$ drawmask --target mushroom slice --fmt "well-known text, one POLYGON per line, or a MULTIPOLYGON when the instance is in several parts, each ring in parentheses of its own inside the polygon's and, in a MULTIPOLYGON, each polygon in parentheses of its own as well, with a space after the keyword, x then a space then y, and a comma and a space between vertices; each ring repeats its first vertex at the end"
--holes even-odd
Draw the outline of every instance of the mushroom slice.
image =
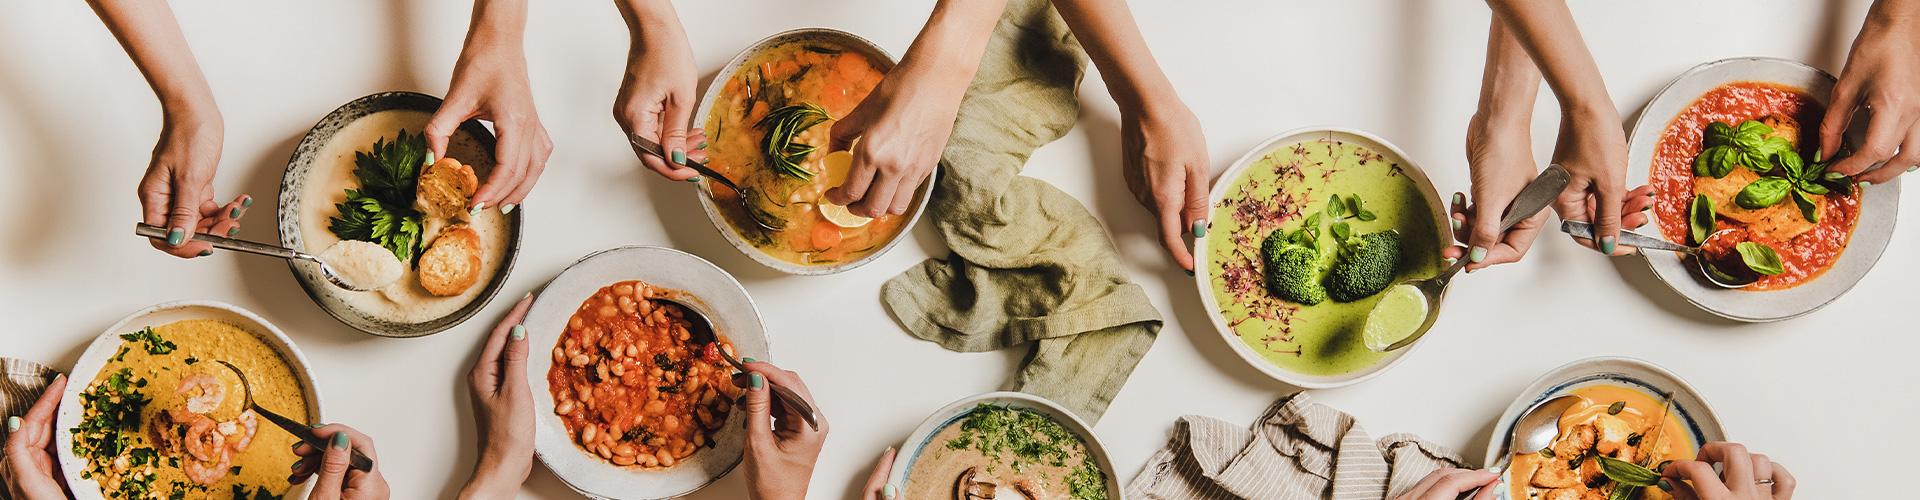
POLYGON ((996 492, 997 486, 993 483, 980 476, 978 467, 968 467, 956 478, 954 500, 990 500, 996 498, 996 492))

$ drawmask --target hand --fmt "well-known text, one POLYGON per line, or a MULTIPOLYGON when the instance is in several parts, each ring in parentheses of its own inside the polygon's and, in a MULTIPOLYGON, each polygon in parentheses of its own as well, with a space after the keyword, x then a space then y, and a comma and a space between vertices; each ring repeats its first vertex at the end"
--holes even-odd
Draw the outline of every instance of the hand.
MULTIPOLYGON (((1571 107, 1564 111, 1553 161, 1564 167, 1570 175, 1569 184, 1553 205, 1562 220, 1578 220, 1592 222, 1599 241, 1597 248, 1606 255, 1624 255, 1632 253, 1634 249, 1618 247, 1618 236, 1623 226, 1622 215, 1626 197, 1625 176, 1627 146, 1618 113, 1608 103, 1594 108, 1571 107)), ((1581 241, 1582 245, 1593 246, 1590 241, 1581 241)))
POLYGON ((48 386, 25 416, 8 417, 10 433, 5 445, 5 459, 11 469, 12 475, 6 490, 12 498, 23 500, 56 500, 69 498, 55 455, 52 438, 56 411, 67 384, 65 375, 58 375, 48 386))
POLYGON ((1480 488, 1473 498, 1477 500, 1490 500, 1496 497, 1498 491, 1490 486, 1497 482, 1499 475, 1485 470, 1468 470, 1448 468, 1434 471, 1425 477, 1410 490, 1397 498, 1397 500, 1454 500, 1464 493, 1480 488))
POLYGON ((702 162, 706 160, 706 136, 700 128, 688 129, 698 102, 695 88, 698 76, 686 36, 670 11, 652 13, 649 20, 659 24, 648 27, 633 27, 634 44, 630 51, 627 69, 614 105, 613 116, 626 134, 656 141, 669 159, 663 159, 636 149, 635 153, 644 165, 668 179, 678 181, 697 181, 698 172, 684 166, 687 158, 702 162))
POLYGON ((473 196, 471 205, 475 211, 496 205, 507 214, 524 201, 542 173, 554 145, 538 116, 531 93, 524 54, 517 37, 498 38, 481 33, 471 35, 457 63, 448 94, 425 128, 429 149, 436 158, 444 157, 451 137, 463 122, 476 118, 492 121, 497 138, 494 155, 495 165, 473 196))
POLYGON ((946 85, 928 80, 943 77, 926 75, 913 67, 895 68, 853 111, 832 126, 832 149, 843 150, 851 147, 855 139, 860 139, 847 178, 842 185, 825 192, 828 202, 848 206, 850 212, 869 217, 904 213, 912 204, 918 190, 938 163, 953 129, 964 88, 955 93, 946 85))
MULTIPOLYGON (((1450 207, 1455 239, 1466 246, 1453 246, 1442 252, 1447 259, 1468 258, 1470 262, 1464 269, 1468 272, 1522 260, 1548 219, 1544 212, 1520 222, 1504 233, 1499 232, 1499 225, 1513 200, 1525 186, 1537 176, 1527 130, 1518 126, 1491 126, 1477 115, 1468 128, 1467 153, 1472 176, 1472 205, 1464 194, 1455 192, 1450 207)), ((1627 193, 1622 224, 1629 228, 1638 228, 1651 220, 1645 212, 1653 203, 1651 186, 1642 186, 1627 193)), ((1594 220, 1598 212, 1598 204, 1589 196, 1581 220, 1594 220)), ((1590 246, 1589 240, 1579 240, 1590 246)))
POLYGON ((1125 180, 1136 200, 1155 216, 1159 223, 1162 245, 1177 264, 1191 274, 1194 259, 1181 234, 1190 230, 1195 239, 1206 235, 1210 165, 1204 136, 1197 118, 1176 99, 1169 102, 1145 105, 1122 113, 1125 180))
POLYGON ((521 323, 532 301, 531 294, 517 302, 488 337, 477 362, 468 374, 469 388, 477 426, 480 430, 481 453, 473 475, 461 493, 460 498, 512 498, 530 473, 534 450, 534 422, 531 393, 526 382, 526 364, 528 353, 525 328, 521 323))
POLYGON ((891 473, 891 466, 896 456, 896 450, 890 446, 884 451, 862 490, 862 500, 895 500, 898 495, 897 487, 888 483, 891 473))
POLYGON ((223 137, 223 125, 215 112, 212 117, 190 112, 170 113, 165 117, 162 131, 145 174, 138 185, 138 197, 143 207, 143 222, 170 229, 167 240, 149 240, 152 247, 178 257, 191 258, 210 255, 213 247, 207 243, 190 240, 188 234, 197 233, 232 237, 238 234, 240 219, 254 200, 245 193, 223 206, 213 200, 212 182, 220 159, 223 137))
POLYGON ((318 450, 303 442, 294 447, 294 453, 302 458, 293 465, 294 474, 288 478, 290 483, 299 484, 318 473, 310 500, 384 500, 390 497, 389 488, 379 469, 380 463, 371 438, 347 426, 340 424, 330 424, 314 429, 315 434, 330 442, 325 450, 318 450), (370 471, 361 471, 350 468, 350 450, 357 450, 374 461, 370 471))
POLYGON ((1772 463, 1766 455, 1751 454, 1740 443, 1714 442, 1701 446, 1697 460, 1672 462, 1662 470, 1663 476, 1672 480, 1674 498, 1683 500, 1786 500, 1791 498, 1796 482, 1784 466, 1772 463), (1724 474, 1717 474, 1711 466, 1717 462, 1725 470, 1724 474), (1771 484, 1760 484, 1764 480, 1771 484))
POLYGON ((756 500, 804 499, 817 458, 829 429, 825 415, 816 415, 820 429, 812 429, 801 417, 772 397, 768 384, 778 384, 792 390, 812 404, 814 400, 806 386, 796 373, 782 370, 768 362, 747 363, 749 373, 744 377, 735 377, 736 383, 744 381, 746 409, 747 445, 745 461, 750 497, 756 500))
POLYGON ((1851 48, 1845 67, 1831 93, 1830 104, 1819 129, 1822 157, 1835 158, 1842 143, 1844 134, 1855 113, 1861 109, 1871 109, 1863 147, 1850 156, 1837 159, 1830 170, 1850 176, 1863 183, 1884 183, 1903 173, 1920 169, 1920 128, 1920 62, 1914 54, 1920 47, 1911 28, 1884 18, 1877 3, 1851 48))

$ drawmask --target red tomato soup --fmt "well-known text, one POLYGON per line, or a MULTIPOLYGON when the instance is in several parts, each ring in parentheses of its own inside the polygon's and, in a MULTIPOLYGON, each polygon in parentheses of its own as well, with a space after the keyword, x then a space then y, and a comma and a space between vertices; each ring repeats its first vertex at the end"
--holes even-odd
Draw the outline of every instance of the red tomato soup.
MULTIPOLYGON (((1715 88, 1699 98, 1669 123, 1658 140, 1653 156, 1649 183, 1655 187, 1655 215, 1661 231, 1670 240, 1684 244, 1689 232, 1688 209, 1695 196, 1697 180, 1693 174, 1693 162, 1703 149, 1703 133, 1708 124, 1718 120, 1732 125, 1770 115, 1794 118, 1801 132, 1798 138, 1799 149, 1810 162, 1817 147, 1817 131, 1823 106, 1802 90, 1781 85, 1761 82, 1734 82, 1715 88)), ((1829 269, 1846 246, 1857 221, 1861 205, 1861 193, 1856 190, 1848 195, 1824 195, 1822 214, 1813 228, 1783 241, 1764 237, 1747 224, 1721 216, 1716 220, 1718 229, 1737 229, 1740 240, 1760 242, 1773 247, 1781 257, 1785 273, 1764 277, 1747 290, 1763 291, 1787 289, 1813 280, 1829 269)))

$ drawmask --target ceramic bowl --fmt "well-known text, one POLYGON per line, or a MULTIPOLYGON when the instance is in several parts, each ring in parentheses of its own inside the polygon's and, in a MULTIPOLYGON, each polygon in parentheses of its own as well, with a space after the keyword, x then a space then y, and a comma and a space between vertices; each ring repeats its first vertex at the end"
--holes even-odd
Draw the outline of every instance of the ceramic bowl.
MULTIPOLYGON (((1594 357, 1571 362, 1544 374, 1524 389, 1502 414, 1493 427, 1483 464, 1492 464, 1498 461, 1514 426, 1525 410, 1549 399, 1573 393, 1577 389, 1597 385, 1627 386, 1654 395, 1671 394, 1675 413, 1688 428, 1686 434, 1692 437, 1696 448, 1708 442, 1726 440, 1725 433, 1717 416, 1701 395, 1681 378, 1666 369, 1639 359, 1624 357, 1594 357)), ((1504 500, 1509 497, 1510 479, 1503 474, 1501 481, 1489 487, 1498 488, 1496 498, 1504 500)))
MULTIPOLYGON (((762 265, 784 273, 796 275, 828 275, 855 269, 875 260, 905 240, 924 213, 938 174, 937 165, 916 193, 914 204, 907 213, 908 219, 897 235, 878 249, 858 259, 826 265, 812 266, 798 264, 779 259, 754 246, 735 230, 717 208, 711 192, 713 181, 704 179, 700 183, 704 196, 698 197, 707 218, 733 247, 762 265)), ((867 39, 847 32, 826 28, 801 28, 775 34, 753 43, 728 62, 704 91, 693 123, 706 124, 714 105, 714 100, 734 74, 753 57, 775 46, 794 42, 819 41, 853 49, 864 53, 884 71, 892 70, 895 59, 886 51, 867 39)))
MULTIPOLYGON (((1384 139, 1361 130, 1333 127, 1308 127, 1280 133, 1252 148, 1220 176, 1211 190, 1208 213, 1210 217, 1229 191, 1240 179, 1245 171, 1266 155, 1288 145, 1326 139, 1358 144, 1397 159, 1405 175, 1419 187, 1430 210, 1440 248, 1444 249, 1453 239, 1447 211, 1432 181, 1427 177, 1422 168, 1403 151, 1384 139)), ((1276 380, 1301 388, 1333 388, 1359 383, 1377 376, 1396 365, 1408 355, 1432 337, 1432 333, 1411 345, 1388 354, 1385 358, 1364 369, 1337 375, 1319 375, 1302 373, 1281 367, 1267 360, 1237 334, 1221 311, 1222 307, 1215 296, 1212 284, 1214 274, 1208 238, 1196 238, 1194 251, 1195 265, 1194 282, 1216 331, 1241 359, 1276 380)), ((1444 323, 1437 323, 1435 328, 1442 328, 1444 323)), ((1356 334, 1353 342, 1360 342, 1356 334)))
POLYGON ((903 493, 915 462, 926 448, 935 445, 930 440, 942 429, 959 421, 981 404, 1001 405, 1037 412, 1058 422, 1081 439, 1107 478, 1107 498, 1122 499, 1120 480, 1105 447, 1087 424, 1061 405, 1045 398, 1021 392, 1002 391, 981 394, 960 399, 941 408, 933 413, 916 428, 901 445, 892 465, 888 483, 903 493))
MULTIPOLYGON (((434 96, 413 92, 395 91, 372 94, 344 104, 321 119, 301 140, 289 162, 280 184, 277 225, 281 246, 317 255, 323 249, 307 249, 300 228, 305 181, 316 174, 313 169, 318 156, 334 134, 361 117, 388 110, 412 110, 430 113, 437 109, 441 100, 434 96)), ((416 323, 397 322, 373 316, 352 308, 335 294, 333 286, 318 272, 317 267, 290 261, 289 268, 308 296, 326 312, 340 322, 366 333, 386 337, 420 337, 440 332, 464 322, 485 307, 506 282, 518 255, 524 209, 506 215, 509 237, 503 262, 493 277, 485 283, 483 291, 473 300, 453 313, 428 321, 416 323)), ((490 156, 494 148, 495 138, 480 122, 469 120, 461 125, 460 130, 474 137, 490 156)), ((486 179, 489 160, 475 171, 478 177, 486 179)))
MULTIPOLYGON (((80 477, 87 461, 73 455, 71 430, 79 425, 85 410, 78 396, 90 385, 121 345, 120 335, 152 326, 158 326, 185 320, 217 320, 236 326, 252 334, 277 351, 305 389, 307 415, 286 415, 291 418, 304 418, 309 422, 325 422, 323 402, 311 364, 301 351, 283 331, 251 311, 219 301, 176 301, 147 307, 125 317, 108 328, 91 343, 68 374, 71 379, 62 395, 53 438, 57 448, 60 466, 70 490, 77 499, 104 499, 100 486, 93 480, 80 477)), ((310 484, 290 489, 288 498, 303 497, 310 484)), ((260 432, 281 432, 277 429, 264 429, 260 432)), ((263 422, 262 427, 271 427, 270 423, 263 422)))
POLYGON ((542 462, 564 482, 583 495, 601 498, 636 499, 673 498, 690 494, 722 478, 740 462, 745 444, 744 411, 731 412, 726 423, 713 435, 714 444, 695 453, 672 467, 654 470, 617 466, 579 447, 572 441, 558 416, 547 376, 554 363, 549 354, 558 343, 568 321, 581 304, 603 287, 622 281, 637 280, 659 287, 685 292, 688 304, 709 318, 715 331, 732 342, 736 356, 771 360, 769 341, 757 309, 744 288, 731 276, 712 263, 691 254, 663 247, 636 246, 615 248, 587 255, 564 270, 539 292, 524 321, 533 355, 529 357, 527 374, 534 401, 536 453, 542 462))
MULTIPOLYGON (((1704 280, 1693 265, 1667 252, 1643 252, 1642 259, 1665 284, 1694 305, 1713 314, 1738 321, 1759 322, 1785 320, 1813 312, 1841 297, 1872 269, 1890 241, 1899 210, 1900 179, 1865 187, 1860 214, 1850 241, 1840 257, 1821 277, 1788 289, 1762 292, 1722 289, 1704 280)), ((1799 62, 1770 58, 1739 58, 1710 62, 1687 70, 1653 97, 1633 125, 1628 159, 1630 184, 1644 183, 1650 178, 1654 149, 1669 123, 1705 93, 1724 84, 1741 81, 1771 82, 1801 89, 1825 106, 1835 80, 1830 74, 1799 62)), ((1635 231, 1673 241, 1685 241, 1686 235, 1662 236, 1659 223, 1645 225, 1635 231)), ((1862 122, 1856 121, 1849 131, 1860 131, 1862 122)), ((1857 133, 1849 140, 1858 145, 1857 133)))

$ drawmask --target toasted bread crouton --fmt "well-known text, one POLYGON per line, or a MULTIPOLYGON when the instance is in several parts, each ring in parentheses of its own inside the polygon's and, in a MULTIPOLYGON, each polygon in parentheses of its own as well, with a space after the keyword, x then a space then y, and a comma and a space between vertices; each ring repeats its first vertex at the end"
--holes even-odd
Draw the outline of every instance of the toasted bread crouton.
MULTIPOLYGON (((1814 228, 1816 224, 1807 220, 1792 200, 1784 200, 1774 205, 1758 210, 1750 210, 1739 206, 1735 200, 1739 192, 1761 176, 1743 166, 1735 169, 1723 179, 1701 176, 1694 178, 1696 194, 1704 195, 1710 200, 1717 215, 1746 224, 1752 233, 1773 241, 1787 241, 1814 228)), ((1820 203, 1816 205, 1816 215, 1824 217, 1826 203, 1820 203)))
POLYGON ((431 246, 421 255, 418 265, 419 284, 430 293, 437 296, 450 296, 460 294, 475 284, 481 272, 484 250, 478 233, 467 225, 454 225, 447 228, 431 242, 431 246))
POLYGON ((1541 497, 1541 500, 1604 500, 1607 496, 1601 493, 1597 490, 1589 489, 1582 487, 1574 487, 1572 488, 1564 488, 1549 490, 1541 497))
POLYGON ((1577 472, 1569 468, 1568 459, 1554 458, 1546 461, 1537 468, 1529 481, 1535 487, 1552 489, 1557 488, 1574 488, 1583 487, 1585 483, 1577 472))
POLYGON ((1798 122, 1791 117, 1775 114, 1770 114, 1761 117, 1756 120, 1772 128, 1773 132, 1764 136, 1767 138, 1780 137, 1798 146, 1800 139, 1800 132, 1798 122))
POLYGON ((1627 443, 1628 439, 1633 435, 1634 431, 1625 420, 1614 415, 1602 414, 1597 416, 1593 422, 1599 433, 1595 450, 1604 455, 1613 456, 1620 450, 1632 448, 1627 443))
POLYGON ((440 158, 424 170, 419 177, 416 192, 415 208, 432 218, 465 220, 469 216, 468 209, 472 197, 477 190, 478 184, 477 176, 471 167, 451 158, 440 158))

